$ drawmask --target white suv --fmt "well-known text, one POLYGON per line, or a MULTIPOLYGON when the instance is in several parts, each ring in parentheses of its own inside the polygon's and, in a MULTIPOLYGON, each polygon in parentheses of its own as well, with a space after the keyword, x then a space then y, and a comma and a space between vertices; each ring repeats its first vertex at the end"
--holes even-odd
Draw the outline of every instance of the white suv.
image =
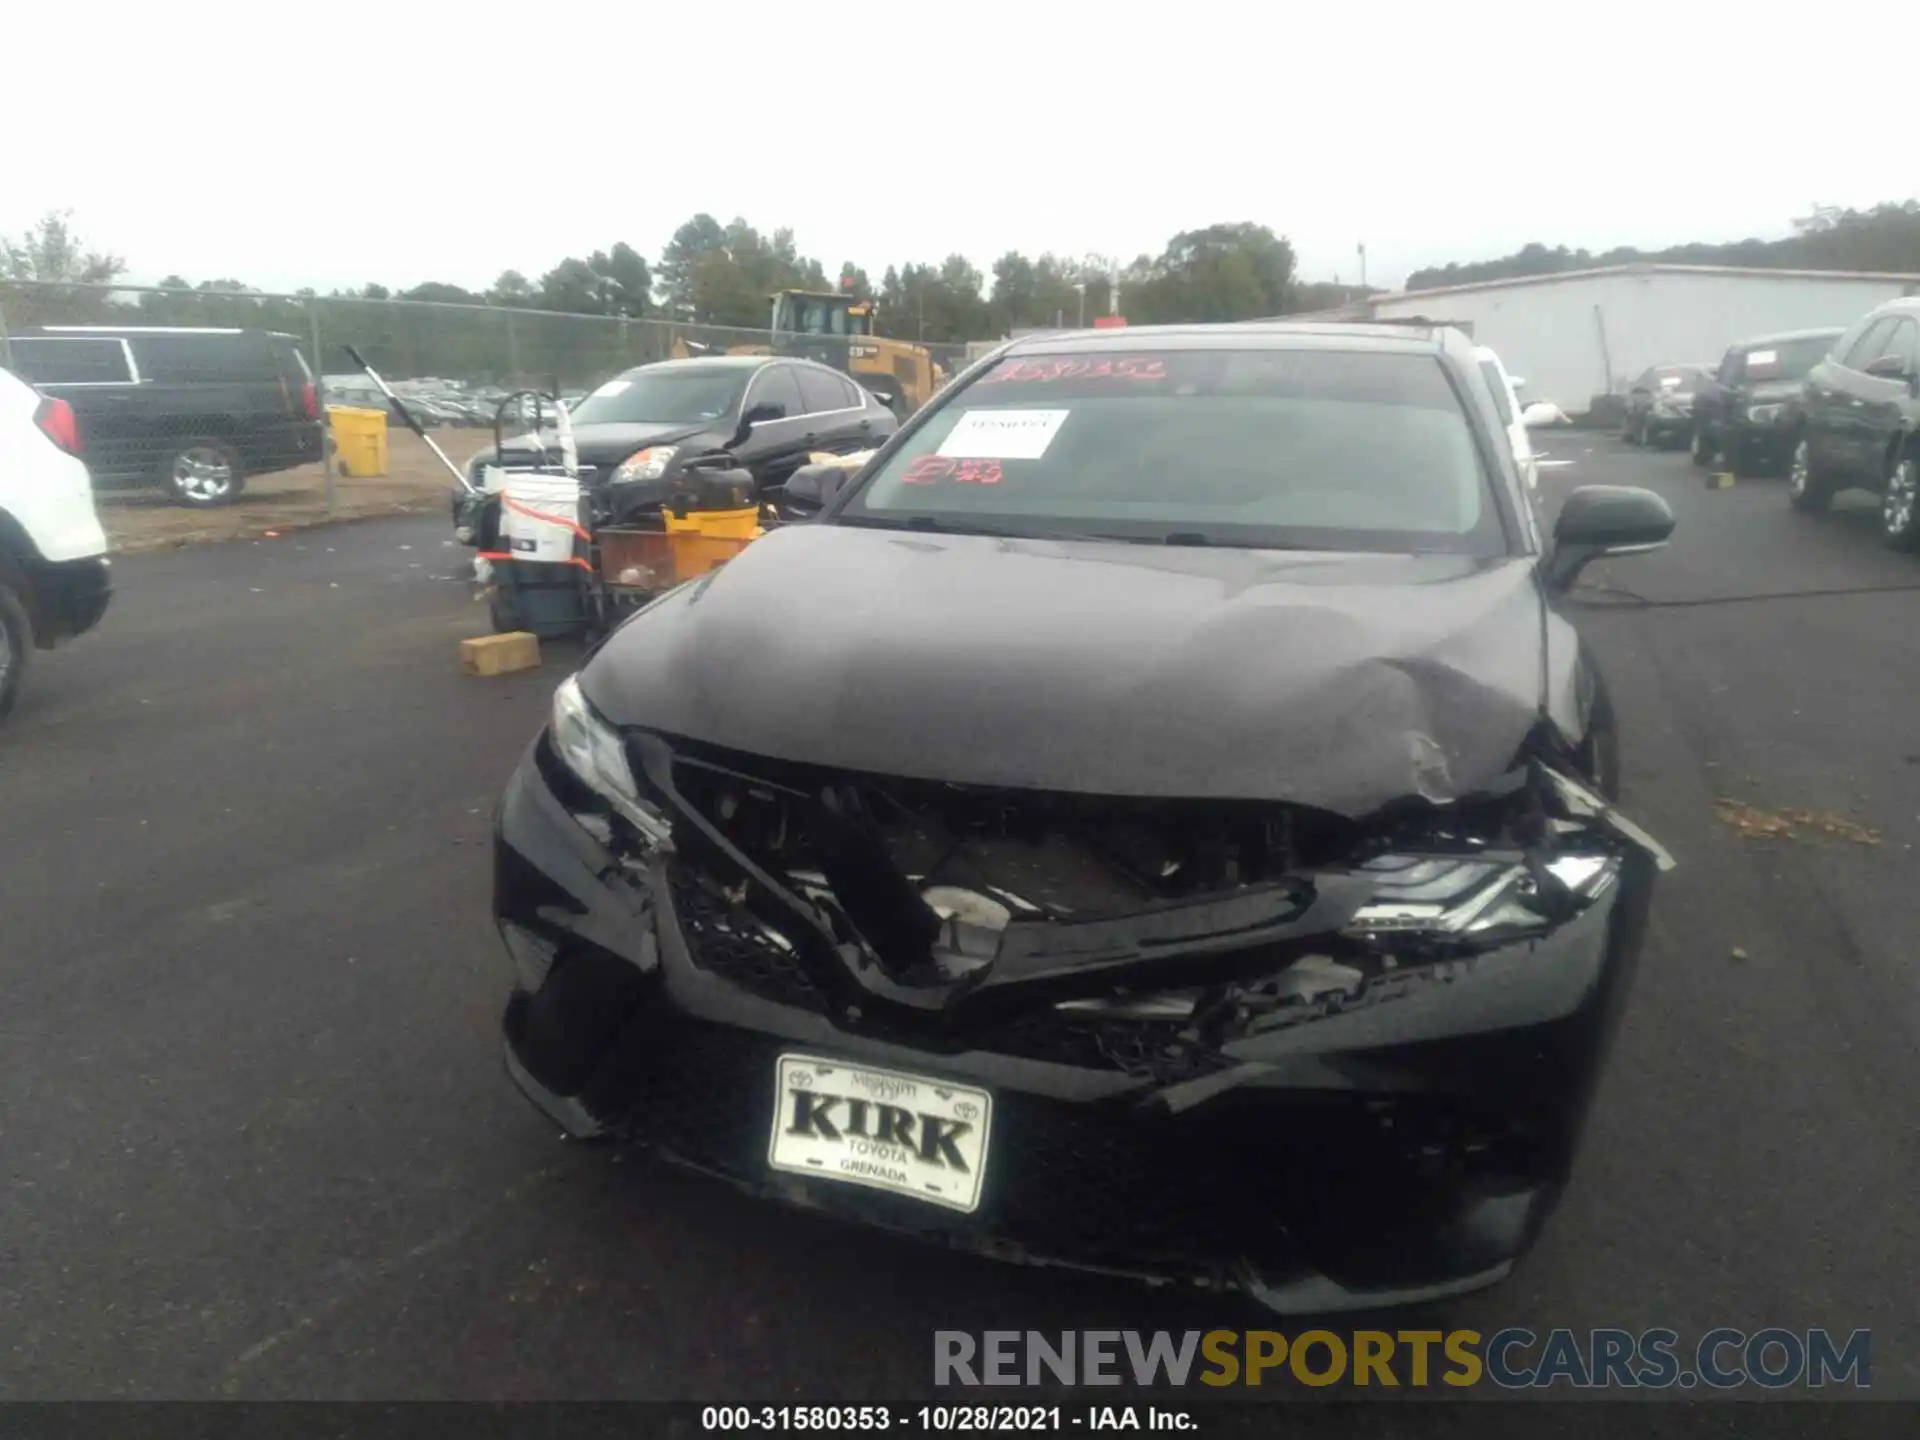
POLYGON ((110 585, 107 542, 98 517, 90 474, 82 459, 79 431, 72 409, 65 400, 45 397, 6 370, 0 370, 0 718, 8 712, 18 694, 31 653, 80 634, 96 625, 109 605, 110 585))

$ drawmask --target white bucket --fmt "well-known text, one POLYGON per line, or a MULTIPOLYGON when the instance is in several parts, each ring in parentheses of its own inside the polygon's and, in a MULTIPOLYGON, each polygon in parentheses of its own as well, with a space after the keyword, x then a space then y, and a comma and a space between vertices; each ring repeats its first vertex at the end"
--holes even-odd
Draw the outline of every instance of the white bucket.
POLYGON ((563 476, 508 475, 503 486, 501 532, 507 550, 516 561, 565 564, 575 559, 575 540, 586 540, 587 533, 580 523, 581 488, 576 480, 563 476))

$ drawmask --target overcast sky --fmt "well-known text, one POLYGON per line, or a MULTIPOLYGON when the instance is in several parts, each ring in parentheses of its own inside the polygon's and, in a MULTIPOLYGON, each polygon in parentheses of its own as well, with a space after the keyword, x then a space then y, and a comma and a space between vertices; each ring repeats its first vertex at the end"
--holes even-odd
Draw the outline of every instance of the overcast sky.
POLYGON ((1369 281, 1396 285, 1415 267, 1505 254, 1531 240, 1585 247, 1780 236, 1815 203, 1861 206, 1920 193, 1910 122, 1869 101, 1873 34, 1919 33, 1905 5, 1821 4, 1818 23, 1773 25, 1749 5, 1342 5, 1064 3, 677 5, 582 0, 531 9, 413 3, 284 6, 95 0, 83 14, 31 3, 6 19, 8 139, 0 163, 0 232, 15 234, 49 208, 70 208, 84 237, 125 257, 132 279, 233 277, 266 290, 442 280, 479 288, 508 266, 534 277, 561 258, 626 240, 653 262, 676 226, 697 210, 795 230, 802 252, 869 268, 963 252, 986 272, 1000 252, 1156 253, 1174 232, 1218 221, 1254 220, 1293 240, 1303 278, 1357 280, 1356 244, 1367 244, 1369 281))

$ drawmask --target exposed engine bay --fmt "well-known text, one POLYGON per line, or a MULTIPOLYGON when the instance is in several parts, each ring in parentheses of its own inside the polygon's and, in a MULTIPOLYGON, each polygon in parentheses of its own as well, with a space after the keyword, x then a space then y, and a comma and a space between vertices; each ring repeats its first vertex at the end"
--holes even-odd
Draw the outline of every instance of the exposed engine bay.
POLYGON ((692 880, 784 948, 807 944, 766 901, 768 888, 782 893, 885 998, 956 1014, 997 993, 1038 1001, 1037 983, 1059 992, 1053 1008, 1190 1020, 1215 1040, 1253 1033, 1306 1007, 1338 1003, 1397 973, 1543 934, 1577 914, 1616 882, 1624 853, 1651 845, 1580 781, 1529 758, 1503 792, 1439 807, 1417 799, 1364 823, 1308 807, 1252 802, 1126 800, 850 775, 675 747, 669 785, 693 825, 672 823, 669 845, 692 880), (743 883, 755 871, 772 886, 743 883))

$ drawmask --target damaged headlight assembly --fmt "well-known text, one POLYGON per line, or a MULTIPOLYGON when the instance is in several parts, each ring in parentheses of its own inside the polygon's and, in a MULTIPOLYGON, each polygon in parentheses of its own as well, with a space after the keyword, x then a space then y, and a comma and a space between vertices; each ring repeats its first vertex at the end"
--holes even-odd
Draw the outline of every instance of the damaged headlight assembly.
POLYGON ((654 848, 668 844, 672 829, 667 817, 640 796, 620 733, 597 713, 586 700, 575 676, 564 681, 555 691, 550 728, 552 746, 560 761, 586 786, 603 799, 638 831, 643 841, 654 848))
POLYGON ((1556 911, 1569 903, 1582 909, 1616 881, 1619 862, 1605 855, 1559 855, 1535 869, 1523 862, 1467 857, 1381 856, 1359 867, 1359 872, 1378 878, 1376 898, 1356 913, 1346 929, 1350 935, 1377 936, 1399 933, 1462 938, 1551 925, 1556 911))

